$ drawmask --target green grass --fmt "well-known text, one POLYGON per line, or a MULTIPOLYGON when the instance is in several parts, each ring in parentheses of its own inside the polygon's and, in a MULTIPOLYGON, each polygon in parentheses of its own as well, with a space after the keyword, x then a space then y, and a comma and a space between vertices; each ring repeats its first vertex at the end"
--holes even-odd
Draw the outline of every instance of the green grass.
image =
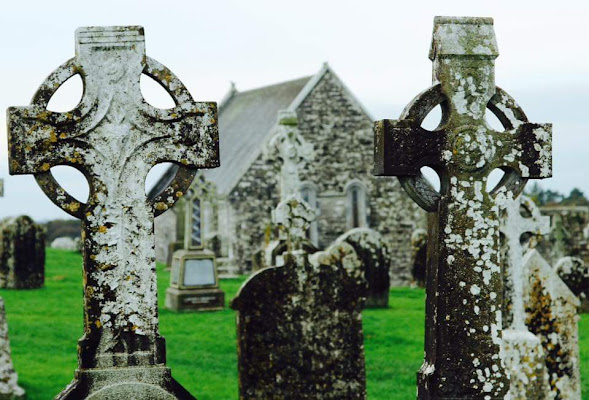
MULTIPOLYGON (((0 295, 5 299, 14 364, 19 376, 19 382, 27 391, 29 399, 50 399, 70 382, 77 364, 76 353, 77 340, 82 334, 82 303, 81 256, 76 253, 47 249, 46 287, 38 290, 24 291, 0 290, 0 295)), ((160 309, 160 330, 167 340, 168 362, 176 379, 200 400, 237 400, 237 382, 235 324, 235 313, 229 309, 221 312, 199 313, 176 313, 160 309)), ((364 328, 366 351, 367 382, 369 399, 400 400, 415 398, 415 377, 423 356, 424 292, 418 289, 396 288, 391 291, 389 309, 364 311, 364 328)), ((581 355, 584 364, 589 364, 589 314, 580 321, 581 355)), ((234 296, 244 279, 222 280, 221 285, 226 294, 227 303, 234 296)), ((162 305, 169 277, 162 265, 158 265, 159 297, 162 305)), ((583 367, 583 397, 589 396, 589 369, 583 367)))

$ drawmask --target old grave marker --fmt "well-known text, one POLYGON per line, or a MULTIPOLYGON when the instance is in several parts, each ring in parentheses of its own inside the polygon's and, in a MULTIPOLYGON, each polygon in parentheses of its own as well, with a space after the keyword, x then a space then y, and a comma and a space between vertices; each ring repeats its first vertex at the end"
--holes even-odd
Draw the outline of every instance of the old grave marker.
POLYGON ((435 17, 430 58, 433 62, 434 85, 415 98, 404 110, 399 120, 383 120, 375 123, 375 175, 398 176, 406 191, 429 215, 425 359, 418 376, 419 399, 460 398, 503 399, 509 390, 509 380, 501 356, 502 318, 501 314, 503 285, 499 259, 499 214, 505 201, 518 195, 529 178, 548 178, 551 174, 551 125, 529 123, 524 113, 507 93, 494 85, 494 61, 498 54, 492 18, 448 17, 435 17), (437 104, 442 107, 442 121, 434 131, 425 130, 420 123, 437 104), (422 166, 430 166, 440 175, 441 191, 435 191, 419 171, 422 166), (507 174, 490 193, 485 190, 487 177, 495 168, 502 168, 507 174), (497 132, 490 128, 485 119, 487 108, 495 114, 507 131, 497 132))
POLYGON ((524 300, 524 291, 528 277, 524 268, 523 259, 525 251, 530 248, 534 248, 540 236, 548 234, 550 230, 550 218, 541 215, 540 210, 531 199, 523 194, 512 200, 508 200, 505 206, 505 212, 501 220, 500 230, 503 234, 506 256, 502 263, 504 267, 503 336, 506 366, 510 373, 510 395, 512 400, 541 399, 548 399, 550 391, 547 369, 545 363, 546 356, 539 337, 530 332, 526 324, 526 316, 524 300), (521 242, 526 239, 525 245, 521 242))
POLYGON ((4 299, 0 298, 0 399, 12 400, 25 399, 26 397, 24 389, 18 385, 18 376, 13 367, 8 331, 8 324, 6 318, 4 299))
MULTIPOLYGON (((361 312, 363 307, 366 285, 361 264, 352 246, 344 242, 337 242, 324 252, 315 253, 310 258, 305 251, 289 249, 284 255, 284 266, 268 267, 257 272, 246 281, 232 302, 231 307, 237 311, 239 385, 240 389, 240 399, 364 399, 366 395, 364 353, 361 312)), ((305 203, 300 203, 295 195, 288 200, 281 202, 277 210, 288 238, 288 243, 295 245, 304 237, 304 230, 313 219, 305 203)))
MULTIPOLYGON (((277 119, 276 132, 265 149, 265 156, 268 161, 275 162, 280 166, 278 177, 281 204, 286 205, 290 199, 297 199, 297 209, 304 213, 313 213, 312 219, 308 223, 315 221, 314 210, 310 210, 308 204, 301 198, 300 191, 301 184, 299 173, 303 166, 314 159, 313 146, 302 137, 298 128, 298 122, 296 112, 288 110, 279 110, 277 119)), ((291 244, 298 248, 304 245, 310 253, 316 251, 309 241, 305 239, 308 226, 302 231, 293 232, 298 228, 293 225, 290 237, 296 238, 297 243, 289 243, 285 230, 280 228, 286 222, 282 218, 289 218, 292 214, 288 212, 280 205, 273 212, 272 219, 275 224, 279 226, 279 236, 276 240, 271 241, 265 249, 264 266, 275 266, 282 265, 283 261, 282 255, 291 244)), ((303 221, 298 218, 292 221, 303 221)))
POLYGON ((216 104, 211 102, 197 103, 174 74, 164 66, 145 55, 144 28, 135 26, 120 27, 87 27, 76 30, 76 56, 55 70, 38 89, 29 107, 10 107, 7 112, 10 174, 33 174, 46 195, 60 208, 82 221, 84 246, 84 335, 79 342, 79 365, 73 382, 57 398, 64 399, 97 398, 164 398, 193 399, 191 395, 171 377, 170 371, 165 365, 165 343, 158 326, 154 239, 153 231, 154 217, 169 208, 188 188, 197 168, 211 168, 219 165, 216 104), (81 75, 84 83, 84 96, 75 110, 64 113, 47 111, 48 101, 59 86, 75 74, 81 75), (50 168, 57 165, 70 165, 80 170, 88 181, 91 192, 86 204, 75 200, 53 178, 50 168), (151 167, 160 162, 172 162, 181 165, 172 183, 153 199, 145 195, 145 179, 151 167), (156 109, 143 100, 139 83, 142 72, 159 82, 172 97, 177 106, 169 110, 156 109))
POLYGON ((580 358, 578 338, 578 323, 579 317, 577 313, 580 301, 558 275, 555 270, 540 254, 536 249, 527 252, 523 260, 523 267, 525 276, 524 297, 524 302, 526 313, 526 325, 531 332, 540 338, 544 352, 544 361, 548 374, 549 392, 547 398, 561 400, 569 399, 574 400, 581 399, 580 364, 580 358))
POLYGON ((43 287, 45 279, 45 233, 43 227, 37 224, 29 217, 24 215, 17 217, 10 217, 0 221, 0 288, 17 289, 35 289, 43 287))

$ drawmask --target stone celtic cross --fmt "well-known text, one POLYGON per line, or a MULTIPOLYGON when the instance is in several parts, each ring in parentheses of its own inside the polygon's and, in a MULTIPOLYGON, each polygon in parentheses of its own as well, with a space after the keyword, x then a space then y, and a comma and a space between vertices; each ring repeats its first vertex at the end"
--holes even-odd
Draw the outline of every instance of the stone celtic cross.
POLYGON ((313 145, 305 141, 297 127, 298 124, 296 112, 287 110, 280 110, 278 117, 278 131, 272 138, 269 143, 268 156, 271 159, 276 159, 280 160, 282 164, 280 170, 280 197, 282 201, 293 195, 299 195, 300 185, 299 171, 305 164, 313 159, 313 145))
POLYGON ((38 89, 29 107, 10 107, 7 112, 10 174, 33 174, 46 195, 63 210, 83 221, 84 335, 79 342, 79 366, 73 383, 57 397, 64 399, 95 398, 194 398, 174 380, 165 366, 165 343, 159 333, 158 322, 153 219, 172 205, 188 188, 197 168, 211 168, 219 165, 216 104, 211 102, 196 103, 185 87, 171 71, 146 55, 143 27, 87 27, 76 30, 76 55, 53 72, 38 89), (77 73, 84 82, 84 95, 78 106, 70 112, 60 113, 47 111, 48 100, 64 82, 77 73), (59 165, 73 166, 84 174, 90 186, 90 194, 86 204, 75 200, 53 178, 50 168, 59 165), (151 167, 160 162, 174 162, 180 166, 172 184, 154 198, 146 198, 145 179, 151 167), (143 72, 161 84, 174 100, 175 107, 165 110, 154 108, 143 99, 140 88, 140 77, 143 72))
POLYGON ((503 327, 511 326, 515 330, 527 330, 525 323, 525 312, 523 296, 525 278, 523 267, 523 260, 525 248, 521 243, 521 237, 525 234, 532 234, 531 240, 535 241, 538 236, 549 234, 550 228, 550 217, 541 215, 540 210, 530 198, 522 194, 518 198, 508 201, 505 207, 505 216, 501 219, 500 230, 505 238, 507 249, 504 271, 506 283, 504 291, 503 327), (522 216, 522 208, 527 216, 522 216))
POLYGON ((502 275, 499 263, 499 215, 505 201, 518 195, 529 178, 548 178, 551 174, 551 125, 529 123, 524 113, 507 93, 494 85, 494 61, 498 54, 492 18, 435 17, 430 58, 433 62, 434 85, 415 98, 404 110, 399 120, 383 120, 375 123, 375 175, 398 176, 407 193, 430 214, 428 253, 426 321, 426 356, 418 377, 419 399, 503 399, 510 387, 501 355, 502 315, 502 275), (425 130, 420 125, 429 112, 439 104, 442 109, 442 121, 434 131, 425 130), (422 166, 431 166, 440 176, 441 188, 439 193, 430 186, 420 172, 422 166), (487 175, 496 168, 504 169, 506 175, 490 193, 486 191, 487 175), (496 115, 506 130, 502 132, 493 130, 484 119, 487 109, 496 115))
POLYGON ((280 110, 278 117, 278 132, 270 140, 267 151, 269 160, 278 160, 282 163, 279 176, 280 188, 280 202, 272 214, 273 222, 279 226, 281 238, 287 241, 288 251, 299 250, 305 237, 305 233, 311 223, 315 218, 315 213, 300 195, 300 186, 299 169, 314 158, 313 145, 305 141, 298 129, 298 122, 296 112, 287 110, 280 110))

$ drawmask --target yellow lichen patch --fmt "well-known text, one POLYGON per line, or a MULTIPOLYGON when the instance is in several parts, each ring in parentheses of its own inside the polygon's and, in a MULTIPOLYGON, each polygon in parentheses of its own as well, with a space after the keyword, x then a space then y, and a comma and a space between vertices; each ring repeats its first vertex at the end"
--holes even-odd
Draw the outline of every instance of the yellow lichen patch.
POLYGON ((78 211, 80 207, 80 203, 78 202, 72 202, 67 205, 67 209, 71 211, 72 212, 76 212, 78 211))
POLYGON ((41 168, 44 171, 48 171, 50 168, 50 164, 48 163, 44 163, 41 168))
POLYGON ((101 225, 98 230, 100 233, 104 233, 107 232, 107 227, 103 225, 101 225))
POLYGON ((101 324, 100 320, 96 320, 95 323, 95 324, 97 328, 101 328, 102 324, 101 324))
POLYGON ((59 136, 60 139, 65 139, 67 137, 66 133, 61 133, 59 136))
POLYGON ((163 202, 158 202, 155 204, 155 208, 159 211, 167 210, 168 208, 167 204, 163 202))
POLYGON ((176 191, 176 197, 178 197, 178 198, 183 196, 183 192, 182 191, 178 191, 177 193, 176 191))
POLYGON ((57 138, 56 134, 54 130, 51 130, 50 133, 50 142, 54 143, 57 142, 57 138))

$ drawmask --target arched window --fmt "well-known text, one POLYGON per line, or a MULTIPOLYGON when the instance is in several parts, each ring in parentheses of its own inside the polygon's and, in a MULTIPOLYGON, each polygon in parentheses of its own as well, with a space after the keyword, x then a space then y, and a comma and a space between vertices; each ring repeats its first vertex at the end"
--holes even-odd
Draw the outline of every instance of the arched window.
POLYGON ((192 200, 190 218, 190 248, 198 248, 202 247, 203 242, 202 233, 202 216, 201 199, 195 196, 192 200))
MULTIPOLYGON (((317 199, 317 191, 315 187, 312 183, 302 183, 300 191, 302 199, 310 206, 310 208, 318 212, 317 199)), ((318 246, 318 229, 317 218, 311 224, 307 232, 307 238, 313 245, 318 246)))
POLYGON ((349 184, 346 189, 346 200, 347 228, 350 229, 358 227, 367 227, 366 212, 366 191, 362 183, 356 181, 349 184))

